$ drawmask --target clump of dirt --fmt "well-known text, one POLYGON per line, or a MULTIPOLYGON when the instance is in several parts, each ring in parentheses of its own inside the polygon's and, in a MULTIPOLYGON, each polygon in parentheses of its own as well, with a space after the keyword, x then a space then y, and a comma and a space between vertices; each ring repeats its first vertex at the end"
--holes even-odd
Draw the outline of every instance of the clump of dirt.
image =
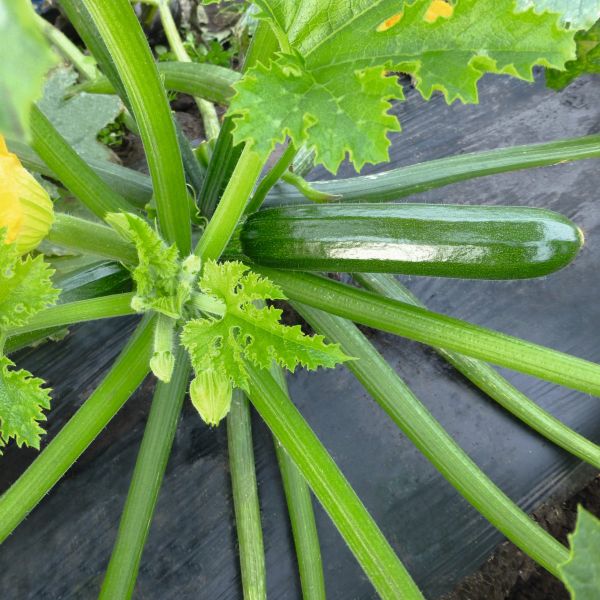
MULTIPOLYGON (((570 595, 562 583, 538 565, 510 542, 505 542, 479 570, 461 582, 452 593, 445 595, 442 600, 570 600, 570 595)), ((574 530, 579 505, 600 518, 600 475, 591 482, 564 502, 544 504, 532 516, 545 529, 563 543, 568 545, 567 535, 574 530)))

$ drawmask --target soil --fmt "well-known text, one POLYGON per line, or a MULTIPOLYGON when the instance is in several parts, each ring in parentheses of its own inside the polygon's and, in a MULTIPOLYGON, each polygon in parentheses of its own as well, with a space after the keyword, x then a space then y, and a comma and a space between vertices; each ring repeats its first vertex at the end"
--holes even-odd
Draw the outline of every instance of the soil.
MULTIPOLYGON (((569 594, 561 582, 535 563, 510 542, 504 542, 479 570, 462 581, 453 592, 444 596, 441 600, 569 600, 569 594)), ((585 487, 564 501, 542 505, 533 515, 537 522, 564 544, 568 544, 567 536, 574 530, 579 505, 600 518, 600 476, 597 476, 585 487)))

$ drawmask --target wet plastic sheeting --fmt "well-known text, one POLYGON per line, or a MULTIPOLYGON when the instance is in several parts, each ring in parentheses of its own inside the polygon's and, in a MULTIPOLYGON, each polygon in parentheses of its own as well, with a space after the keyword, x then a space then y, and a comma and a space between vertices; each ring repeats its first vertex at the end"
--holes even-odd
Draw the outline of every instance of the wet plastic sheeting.
MULTIPOLYGON (((339 464, 429 598, 435 598, 483 562, 502 536, 489 527, 426 462, 342 367, 336 371, 290 377, 290 387, 294 400, 339 464)), ((600 162, 585 162, 481 179, 429 192, 413 199, 437 202, 516 204, 553 208, 574 219, 585 231, 588 244, 575 265, 546 279, 516 282, 471 282, 412 278, 406 283, 430 308, 600 362, 600 279, 597 268, 600 263, 600 162)), ((0 597, 9 600, 48 600, 96 597, 111 550, 149 404, 151 385, 146 383, 66 477, 0 549, 0 597)), ((136 597, 157 600, 204 598, 209 600, 241 598, 224 429, 208 430, 186 405, 141 567, 136 597)), ((485 398, 425 346, 377 332, 370 337, 425 404, 491 478, 528 511, 578 478, 578 462, 532 433, 485 398)), ((541 79, 533 85, 501 78, 485 78, 479 106, 445 106, 441 97, 426 105, 413 91, 399 108, 404 134, 394 139, 393 164, 402 165, 463 152, 591 134, 600 131, 599 79, 581 79, 559 95, 546 90, 541 79)), ((48 378, 57 391, 49 425, 53 434, 88 394, 125 340, 120 323, 82 325, 64 345, 48 345, 35 352, 27 352, 21 364, 48 378)), ((280 482, 268 430, 255 419, 255 441, 267 557, 269 597, 278 600, 299 598, 299 587, 280 482)), ((596 441, 600 441, 600 400, 507 371, 510 380, 562 420, 596 441)), ((373 590, 321 508, 316 509, 322 543, 329 599, 374 599, 373 590)), ((0 461, 0 486, 6 487, 33 452, 10 449, 0 461)))

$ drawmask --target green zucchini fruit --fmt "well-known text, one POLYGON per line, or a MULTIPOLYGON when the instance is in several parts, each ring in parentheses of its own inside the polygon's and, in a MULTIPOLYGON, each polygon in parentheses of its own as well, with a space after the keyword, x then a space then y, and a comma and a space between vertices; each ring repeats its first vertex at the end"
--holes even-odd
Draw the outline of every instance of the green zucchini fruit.
POLYGON ((345 203, 332 205, 304 205, 269 208, 250 215, 239 231, 238 250, 253 262, 261 265, 290 270, 344 272, 385 272, 414 275, 482 279, 518 279, 544 276, 565 266, 575 258, 583 243, 583 234, 575 224, 560 214, 539 208, 454 205, 345 203))

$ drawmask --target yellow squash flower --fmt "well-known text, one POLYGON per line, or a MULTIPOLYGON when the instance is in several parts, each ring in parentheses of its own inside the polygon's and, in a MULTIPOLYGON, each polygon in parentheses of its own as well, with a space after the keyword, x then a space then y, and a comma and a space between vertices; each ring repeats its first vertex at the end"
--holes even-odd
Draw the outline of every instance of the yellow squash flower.
POLYGON ((36 248, 49 231, 54 219, 53 204, 48 194, 38 182, 22 165, 17 156, 8 151, 4 138, 0 135, 0 228, 6 228, 5 243, 14 243, 19 254, 24 254, 36 248))

